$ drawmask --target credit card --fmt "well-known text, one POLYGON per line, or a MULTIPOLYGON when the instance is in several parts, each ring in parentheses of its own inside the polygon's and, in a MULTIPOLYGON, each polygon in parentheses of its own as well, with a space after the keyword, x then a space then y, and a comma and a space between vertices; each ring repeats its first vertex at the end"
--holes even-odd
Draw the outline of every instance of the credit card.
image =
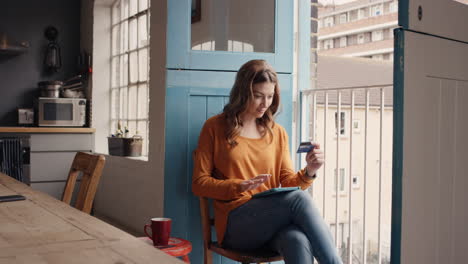
POLYGON ((310 143, 312 142, 301 142, 298 148, 297 153, 307 153, 313 150, 315 146, 310 143))

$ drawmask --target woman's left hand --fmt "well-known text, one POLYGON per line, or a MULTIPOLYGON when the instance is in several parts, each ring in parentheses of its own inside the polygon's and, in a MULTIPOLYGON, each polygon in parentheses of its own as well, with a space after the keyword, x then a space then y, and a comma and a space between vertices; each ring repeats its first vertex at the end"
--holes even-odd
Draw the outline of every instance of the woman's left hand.
POLYGON ((307 153, 306 157, 307 167, 306 165, 307 172, 308 177, 313 177, 323 164, 324 162, 324 156, 323 152, 320 148, 320 144, 315 142, 310 142, 315 146, 313 150, 307 153))

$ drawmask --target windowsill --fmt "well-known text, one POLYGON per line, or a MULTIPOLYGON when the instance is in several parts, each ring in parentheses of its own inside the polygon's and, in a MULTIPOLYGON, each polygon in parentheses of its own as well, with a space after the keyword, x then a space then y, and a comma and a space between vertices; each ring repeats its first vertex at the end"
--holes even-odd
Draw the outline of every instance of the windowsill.
POLYGON ((144 156, 136 157, 127 156, 122 158, 126 158, 134 160, 148 161, 148 157, 146 156, 144 156))
POLYGON ((145 161, 146 163, 148 160, 148 156, 140 156, 136 157, 130 156, 120 156, 110 155, 106 153, 97 153, 95 154, 100 154, 104 155, 108 157, 113 157, 126 159, 133 160, 145 161))

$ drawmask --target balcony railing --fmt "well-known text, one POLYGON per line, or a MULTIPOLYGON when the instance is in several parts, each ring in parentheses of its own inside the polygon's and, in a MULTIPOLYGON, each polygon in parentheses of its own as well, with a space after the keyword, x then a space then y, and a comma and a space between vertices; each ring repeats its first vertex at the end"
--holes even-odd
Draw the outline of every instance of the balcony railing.
MULTIPOLYGON (((321 148, 324 152, 326 162, 319 172, 319 176, 309 191, 326 221, 330 226, 337 247, 345 263, 389 263, 390 255, 391 199, 393 109, 392 84, 372 86, 306 90, 301 92, 301 141, 315 141, 321 144, 321 148)), ((305 167, 304 154, 300 161, 300 166, 305 167)))

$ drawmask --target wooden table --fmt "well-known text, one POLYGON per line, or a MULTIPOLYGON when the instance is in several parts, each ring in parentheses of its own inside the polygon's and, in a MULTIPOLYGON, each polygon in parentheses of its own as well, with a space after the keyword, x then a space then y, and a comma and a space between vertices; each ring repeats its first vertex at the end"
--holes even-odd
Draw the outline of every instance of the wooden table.
POLYGON ((6 202, 0 203, 0 264, 24 264, 28 263, 47 264, 60 264, 65 263, 76 264, 80 263, 87 264, 95 263, 112 264, 136 263, 183 264, 183 262, 149 245, 133 236, 98 219, 73 208, 66 204, 48 195, 32 189, 28 186, 0 172, 0 195, 6 195, 19 194, 24 195, 27 199, 23 201, 6 202))

